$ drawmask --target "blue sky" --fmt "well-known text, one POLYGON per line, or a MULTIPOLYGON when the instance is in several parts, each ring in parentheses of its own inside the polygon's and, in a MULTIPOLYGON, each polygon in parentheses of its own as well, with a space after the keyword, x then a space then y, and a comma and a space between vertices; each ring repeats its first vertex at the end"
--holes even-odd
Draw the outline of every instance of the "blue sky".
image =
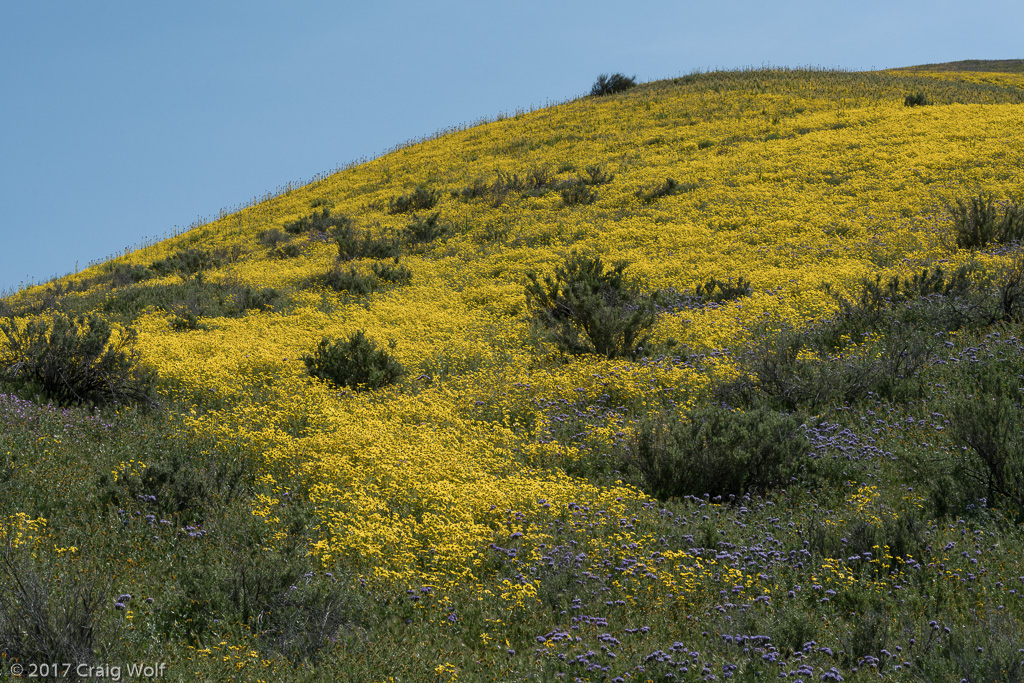
POLYGON ((63 274, 139 242, 299 180, 446 127, 584 94, 599 73, 619 71, 646 81, 716 68, 808 65, 862 70, 966 59, 1024 58, 1019 26, 1024 25, 1024 5, 1017 0, 913 2, 752 2, 744 1, 694 2, 587 2, 290 2, 181 0, 171 3, 52 0, 0 0, 0 291, 63 274))

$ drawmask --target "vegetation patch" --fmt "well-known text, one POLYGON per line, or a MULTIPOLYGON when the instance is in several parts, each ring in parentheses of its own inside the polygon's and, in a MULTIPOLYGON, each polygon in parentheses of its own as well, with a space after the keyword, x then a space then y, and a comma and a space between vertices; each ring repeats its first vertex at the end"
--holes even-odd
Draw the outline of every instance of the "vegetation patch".
POLYGON ((401 253, 401 240, 399 235, 389 233, 374 235, 368 230, 358 230, 348 224, 336 231, 335 236, 339 260, 346 261, 363 258, 386 259, 399 257, 401 253))
POLYGON ((404 232, 408 241, 414 244, 421 244, 431 242, 449 233, 449 226, 439 222, 440 212, 435 212, 428 215, 414 216, 412 221, 404 227, 404 232))
POLYGON ((638 287, 627 282, 623 274, 627 264, 620 261, 607 270, 600 257, 574 252, 551 274, 529 273, 526 288, 527 303, 533 313, 534 319, 550 340, 561 350, 572 354, 593 353, 610 358, 635 356, 642 352, 655 317, 654 301, 652 297, 641 294, 638 287))
POLYGON ((336 215, 332 216, 328 207, 324 206, 319 212, 315 211, 292 222, 285 224, 284 228, 287 233, 294 235, 310 232, 328 233, 350 225, 351 221, 346 215, 336 215))
POLYGON ((605 74, 600 74, 595 81, 590 92, 590 96, 601 96, 615 94, 632 88, 636 86, 635 76, 631 77, 627 77, 620 73, 615 73, 611 75, 605 74))
POLYGON ((904 105, 908 107, 923 106, 930 105, 932 103, 923 92, 918 91, 914 93, 908 93, 904 99, 904 105))
POLYGON ((813 463, 811 445, 803 430, 804 418, 762 407, 742 411, 712 405, 700 407, 683 417, 669 410, 641 425, 635 438, 631 463, 640 474, 643 489, 660 499, 689 496, 736 496, 787 487, 804 475, 813 463))
POLYGON ((0 321, 0 330, 6 338, 6 346, 0 359, 3 379, 31 393, 39 392, 44 398, 62 405, 77 404, 107 405, 113 403, 152 403, 155 374, 141 364, 134 347, 136 335, 132 329, 122 330, 115 335, 109 322, 97 315, 70 317, 59 312, 50 321, 39 319, 30 320, 23 328, 12 317, 0 321))
POLYGON ((996 202, 991 196, 979 196, 964 200, 959 200, 948 209, 953 218, 954 232, 957 247, 967 249, 978 249, 993 245, 1004 245, 1024 241, 1024 206, 1014 202, 996 202))
POLYGON ((411 193, 391 198, 388 204, 388 213, 393 214, 407 213, 413 211, 429 210, 433 208, 440 199, 442 194, 440 191, 434 190, 425 185, 418 185, 411 193))
POLYGON ((672 178, 667 178, 662 184, 648 191, 638 190, 636 194, 643 202, 649 204, 664 197, 672 195, 691 191, 699 187, 696 183, 690 182, 680 183, 672 178))
POLYGON ((217 282, 191 279, 180 283, 162 284, 141 284, 122 288, 109 293, 103 301, 101 308, 104 312, 118 319, 131 321, 147 308, 152 307, 181 315, 184 311, 194 316, 211 317, 238 317, 250 311, 268 311, 284 302, 284 295, 276 288, 256 288, 251 285, 232 280, 217 282))
POLYGON ((313 352, 302 357, 311 376, 330 382, 339 387, 348 387, 360 391, 377 389, 396 382, 405 374, 404 368, 388 351, 379 348, 375 342, 366 337, 363 330, 358 330, 345 339, 331 340, 324 337, 313 352))

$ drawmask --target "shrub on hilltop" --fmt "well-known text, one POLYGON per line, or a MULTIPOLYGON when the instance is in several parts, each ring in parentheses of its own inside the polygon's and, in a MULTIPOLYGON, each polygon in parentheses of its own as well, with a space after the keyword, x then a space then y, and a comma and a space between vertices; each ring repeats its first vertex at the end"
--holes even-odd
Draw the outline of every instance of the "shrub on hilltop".
POLYGON ((635 76, 631 77, 627 77, 620 73, 615 73, 610 76, 606 74, 600 74, 593 85, 590 94, 593 96, 600 96, 613 94, 630 89, 636 85, 635 76))

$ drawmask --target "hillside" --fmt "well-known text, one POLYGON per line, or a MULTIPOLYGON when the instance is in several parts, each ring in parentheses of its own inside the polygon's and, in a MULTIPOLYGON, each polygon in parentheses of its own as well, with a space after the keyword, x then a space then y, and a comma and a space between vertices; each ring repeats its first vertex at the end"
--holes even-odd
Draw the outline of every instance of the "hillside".
POLYGON ((4 301, 5 432, 0 437, 0 518, 6 586, 0 594, 0 649, 9 661, 167 661, 174 676, 354 680, 625 680, 706 680, 706 676, 865 680, 881 673, 896 680, 1021 680, 1024 468, 1020 461, 1023 291, 1019 242, 1024 230, 1024 74, 936 70, 874 72, 771 70, 695 74, 508 117, 401 149, 154 245, 4 301), (75 405, 82 392, 56 395, 25 369, 43 355, 51 376, 71 374, 38 333, 85 313, 98 315, 131 352, 88 390, 118 400, 94 411, 75 405), (62 623, 95 625, 93 642, 67 635, 46 646, 21 635, 26 610, 62 623), (369 342, 352 365, 366 375, 336 374, 344 348, 360 330, 369 342), (964 235, 984 223, 1006 228, 970 241, 964 235))
POLYGON ((916 71, 947 72, 975 72, 998 73, 1024 73, 1024 60, 1015 59, 1013 60, 966 60, 945 63, 920 65, 912 67, 907 67, 907 70, 916 71))

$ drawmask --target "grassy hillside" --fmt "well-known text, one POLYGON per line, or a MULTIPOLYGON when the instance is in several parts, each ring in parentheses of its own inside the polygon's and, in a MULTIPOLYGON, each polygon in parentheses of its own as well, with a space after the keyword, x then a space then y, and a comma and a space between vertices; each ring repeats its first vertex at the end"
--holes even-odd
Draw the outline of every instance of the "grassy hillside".
POLYGON ((966 60, 936 64, 931 64, 909 67, 910 70, 919 71, 946 72, 975 72, 998 73, 1024 73, 1024 60, 1016 59, 1012 60, 966 60))
POLYGON ((170 677, 353 680, 683 680, 789 678, 808 680, 1023 680, 1024 606, 1022 412, 1024 268, 1018 244, 1024 233, 1024 77, 1017 73, 758 71, 697 74, 503 119, 402 149, 132 254, 4 300, 0 453, 0 651, 5 663, 167 661, 170 677))

